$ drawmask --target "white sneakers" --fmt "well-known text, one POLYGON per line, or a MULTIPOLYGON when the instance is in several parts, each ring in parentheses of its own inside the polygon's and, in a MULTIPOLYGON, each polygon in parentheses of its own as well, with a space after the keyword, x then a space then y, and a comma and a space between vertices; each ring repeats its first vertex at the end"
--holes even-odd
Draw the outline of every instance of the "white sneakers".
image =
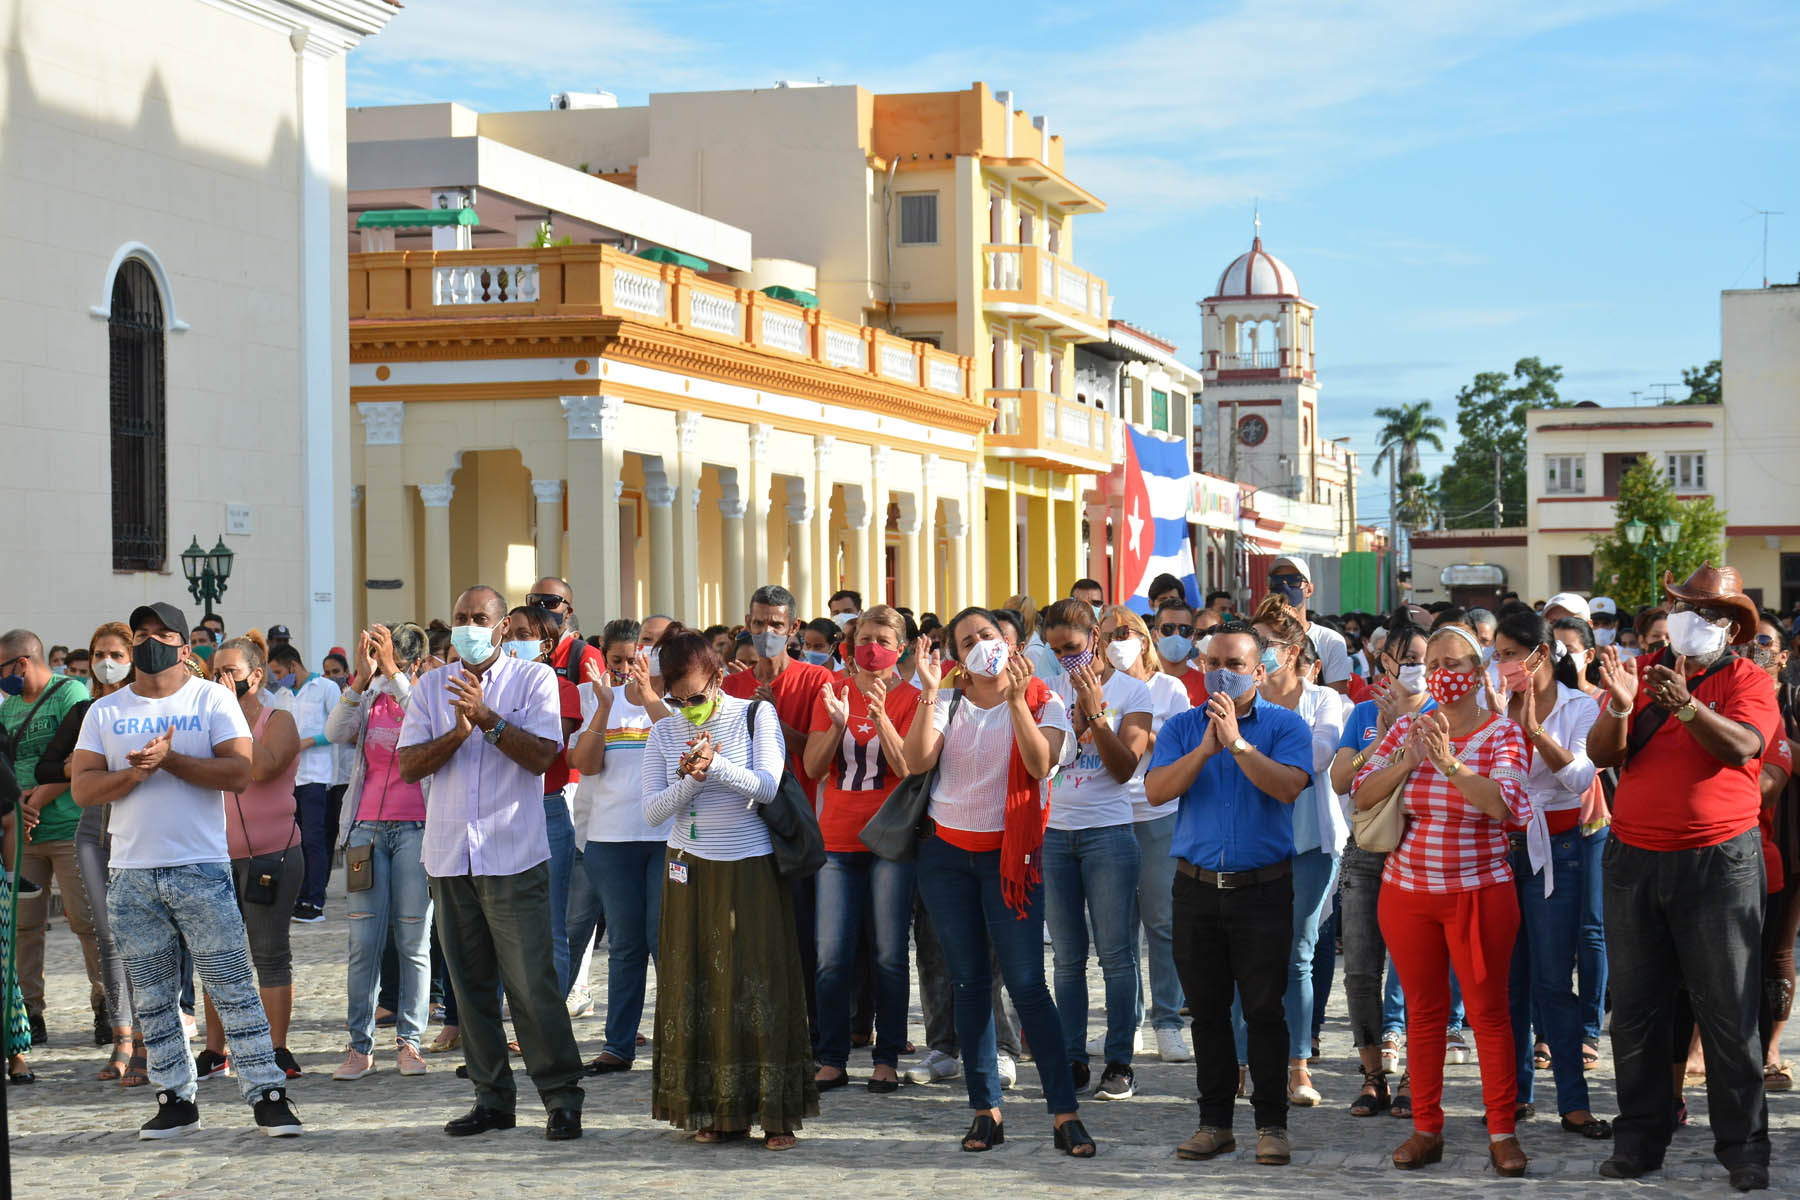
POLYGON ((348 1049, 343 1062, 331 1075, 332 1079, 338 1081, 350 1081, 359 1080, 375 1072, 376 1068, 373 1056, 348 1049))
POLYGON ((1180 1029, 1159 1029, 1155 1031, 1159 1058, 1165 1062, 1187 1062, 1192 1060, 1192 1053, 1180 1029))
POLYGON ((589 989, 585 986, 578 984, 571 989, 566 999, 566 1007, 571 1020, 594 1016, 595 1008, 589 989))
MULTIPOLYGON (((1087 1050, 1090 1057, 1104 1060, 1104 1046, 1106 1035, 1104 1032, 1088 1040, 1087 1050)), ((1132 1048, 1134 1055, 1144 1051, 1145 1045, 1143 1030, 1141 1026, 1134 1031, 1132 1048)))
MULTIPOLYGON (((961 1073, 960 1058, 931 1049, 918 1064, 907 1069, 904 1074, 907 1082, 918 1085, 928 1084, 956 1077, 961 1073)), ((1016 1065, 1014 1071, 1016 1078, 1016 1065)))
POLYGON ((1003 1090, 1010 1090, 1017 1085, 1018 1071, 1016 1060, 1010 1055, 1000 1051, 997 1055, 997 1073, 1000 1079, 1003 1090))

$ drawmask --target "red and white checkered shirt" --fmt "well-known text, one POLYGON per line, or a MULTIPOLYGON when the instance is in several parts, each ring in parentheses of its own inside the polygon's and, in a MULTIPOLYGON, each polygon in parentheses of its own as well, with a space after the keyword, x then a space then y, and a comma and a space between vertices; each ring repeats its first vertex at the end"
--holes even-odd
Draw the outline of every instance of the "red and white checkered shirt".
MULTIPOLYGON (((1496 781, 1512 818, 1506 824, 1479 811, 1431 762, 1421 764, 1408 779, 1402 796, 1409 820, 1399 848, 1388 854, 1382 880, 1412 892, 1455 893, 1510 881, 1513 876, 1508 860, 1507 825, 1522 828, 1530 816, 1530 804, 1525 787, 1528 764, 1527 744, 1521 727, 1507 718, 1495 718, 1499 725, 1472 752, 1464 749, 1487 729, 1486 725, 1464 737, 1449 739, 1453 754, 1473 773, 1496 781)), ((1400 716, 1357 777, 1354 786, 1387 765, 1402 744, 1414 716, 1400 716)))

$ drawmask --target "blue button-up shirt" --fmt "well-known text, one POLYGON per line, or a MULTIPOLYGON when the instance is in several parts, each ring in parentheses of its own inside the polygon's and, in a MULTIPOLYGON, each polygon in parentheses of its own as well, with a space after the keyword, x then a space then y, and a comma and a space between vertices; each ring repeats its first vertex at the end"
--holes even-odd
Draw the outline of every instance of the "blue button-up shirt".
MULTIPOLYGON (((1181 798, 1170 854, 1210 870, 1230 872, 1257 870, 1295 857, 1294 822, 1292 807, 1259 790, 1246 776, 1236 758, 1226 749, 1211 756, 1181 798)), ((1312 753, 1310 728, 1297 713, 1257 696, 1250 713, 1238 717, 1240 736, 1252 747, 1277 763, 1311 773, 1312 753)), ((1172 764, 1202 744, 1212 717, 1204 708, 1193 708, 1169 718, 1157 738, 1150 769, 1172 764)))

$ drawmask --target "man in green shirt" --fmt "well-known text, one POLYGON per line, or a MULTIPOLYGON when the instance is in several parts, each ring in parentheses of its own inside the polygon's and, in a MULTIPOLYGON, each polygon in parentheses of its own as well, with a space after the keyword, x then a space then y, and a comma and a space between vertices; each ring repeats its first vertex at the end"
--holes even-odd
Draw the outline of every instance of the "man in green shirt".
POLYGON ((0 635, 0 720, 17 748, 15 771, 25 789, 24 823, 31 831, 21 856, 21 874, 45 890, 18 903, 17 973, 31 1025, 33 1044, 44 1042, 44 954, 49 888, 53 879, 62 896, 64 912, 81 945, 89 982, 97 1045, 111 1042, 98 950, 86 894, 79 877, 73 838, 81 815, 65 782, 33 787, 38 759, 70 711, 90 698, 84 681, 52 675, 40 638, 22 628, 0 635))

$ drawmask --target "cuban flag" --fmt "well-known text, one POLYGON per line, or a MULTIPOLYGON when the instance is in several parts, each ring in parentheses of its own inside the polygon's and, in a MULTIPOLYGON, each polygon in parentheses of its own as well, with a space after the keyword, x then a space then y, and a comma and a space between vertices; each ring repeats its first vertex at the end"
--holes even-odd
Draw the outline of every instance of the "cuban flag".
POLYGON ((1190 605, 1201 603, 1187 523, 1191 489, 1187 442, 1165 440, 1127 426, 1126 459, 1124 466, 1123 529, 1119 531, 1117 595, 1136 612, 1149 615, 1148 588, 1157 576, 1166 572, 1182 582, 1190 605))

